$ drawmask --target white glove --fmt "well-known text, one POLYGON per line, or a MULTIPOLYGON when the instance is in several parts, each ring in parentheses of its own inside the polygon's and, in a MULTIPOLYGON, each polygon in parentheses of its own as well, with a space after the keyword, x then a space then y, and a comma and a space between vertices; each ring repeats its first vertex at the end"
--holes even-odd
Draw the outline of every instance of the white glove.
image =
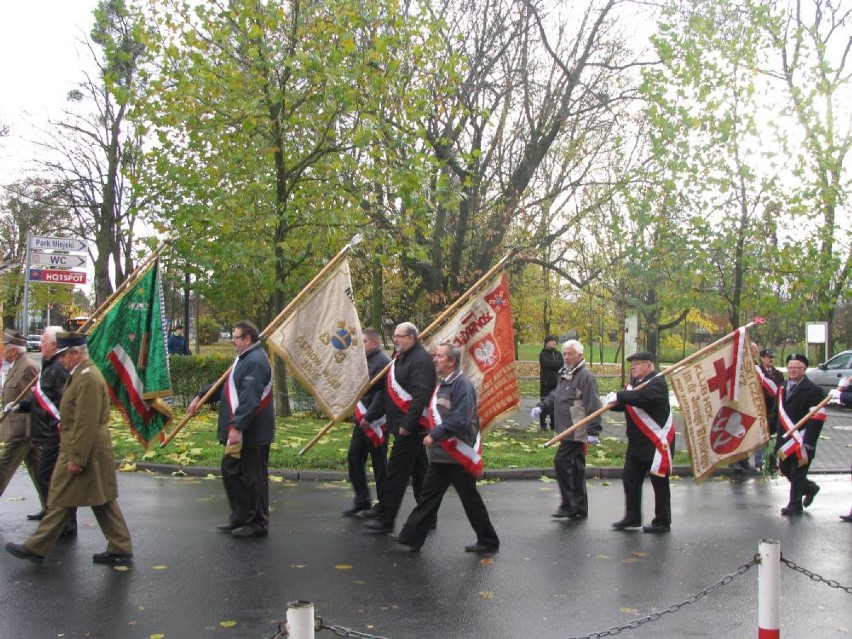
POLYGON ((615 403, 619 402, 618 401, 616 392, 609 392, 604 399, 604 405, 615 403))
POLYGON ((841 393, 840 390, 836 389, 831 389, 828 393, 828 397, 833 401, 839 401, 841 393))
POLYGON ((17 404, 13 402, 10 402, 5 405, 3 409, 3 413, 17 412, 18 408, 19 408, 18 404, 17 404))
POLYGON ((531 409, 530 416, 533 419, 538 419, 542 413, 542 409, 538 406, 536 406, 531 409))
POLYGON ((587 439, 587 443, 590 445, 597 445, 599 444, 599 440, 598 436, 593 435, 589 435, 587 439))

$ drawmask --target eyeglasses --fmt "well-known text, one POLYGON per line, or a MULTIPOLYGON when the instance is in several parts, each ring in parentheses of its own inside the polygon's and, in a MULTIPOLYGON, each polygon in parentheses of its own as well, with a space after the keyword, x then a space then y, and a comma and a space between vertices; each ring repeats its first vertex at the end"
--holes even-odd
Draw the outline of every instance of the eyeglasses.
POLYGON ((789 365, 786 367, 788 371, 791 370, 804 370, 807 368, 804 366, 797 366, 799 365, 791 366, 789 365))
POLYGON ((245 334, 240 334, 242 335, 232 335, 232 340, 235 340, 243 338, 249 336, 245 334))
POLYGON ((394 333, 392 337, 395 338, 411 337, 414 335, 410 333, 398 334, 394 333))

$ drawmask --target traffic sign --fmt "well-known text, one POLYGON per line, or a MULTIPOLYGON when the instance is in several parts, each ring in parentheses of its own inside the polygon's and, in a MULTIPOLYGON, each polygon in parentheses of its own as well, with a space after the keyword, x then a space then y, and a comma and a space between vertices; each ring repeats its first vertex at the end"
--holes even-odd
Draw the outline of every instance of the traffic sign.
POLYGON ((42 269, 37 269, 31 268, 29 271, 29 281, 34 282, 65 283, 63 284, 86 284, 86 273, 84 272, 62 270, 42 269))
POLYGON ((87 263, 87 255, 82 255, 59 253, 46 253, 33 251, 30 253, 31 265, 36 266, 45 266, 55 268, 74 268, 85 267, 87 263))
POLYGON ((87 246, 86 242, 82 240, 74 238, 61 238, 37 236, 30 237, 30 248, 46 250, 51 249, 72 252, 78 252, 85 251, 87 246))

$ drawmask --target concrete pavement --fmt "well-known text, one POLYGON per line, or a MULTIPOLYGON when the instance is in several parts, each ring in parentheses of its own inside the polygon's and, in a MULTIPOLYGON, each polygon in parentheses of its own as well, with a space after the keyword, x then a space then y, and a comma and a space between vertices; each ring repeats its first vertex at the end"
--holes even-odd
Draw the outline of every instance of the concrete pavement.
MULTIPOLYGON (((803 517, 788 520, 777 513, 786 500, 787 481, 713 479, 699 486, 687 478, 673 481, 673 531, 661 536, 611 530, 610 523, 621 517, 623 502, 620 481, 590 480, 590 518, 585 521, 555 521, 548 518, 559 502, 555 483, 527 480, 485 483, 480 487, 502 542, 501 551, 489 559, 472 556, 461 549, 475 540, 453 490, 444 499, 437 530, 418 554, 399 549, 389 536, 364 535, 361 521, 339 516, 352 500, 346 482, 273 482, 270 537, 239 541, 214 530, 228 514, 220 479, 122 472, 119 477, 120 502, 134 537, 135 563, 126 573, 92 563, 91 556, 105 547, 89 509, 80 509, 80 537, 61 541, 42 565, 31 565, 0 550, 2 637, 72 637, 193 639, 207 637, 271 638, 292 599, 310 599, 324 622, 391 639, 449 637, 566 638, 620 626, 685 600, 751 561, 762 538, 780 539, 782 555, 809 570, 847 586, 852 584, 852 526, 837 519, 852 506, 852 488, 847 474, 819 477, 822 491, 803 517)), ((620 633, 625 637, 698 637, 736 639, 756 636, 757 567, 753 567, 698 602, 641 627, 620 633)), ((852 623, 850 595, 781 566, 782 637, 848 638, 852 623)), ((30 479, 19 470, 0 502, 0 543, 22 541, 36 526, 24 518, 39 507, 30 479)), ((650 485, 645 486, 645 521, 649 520, 652 504, 650 485)), ((400 514, 405 517, 414 504, 409 493, 400 514)), ((333 636, 327 629, 316 636, 333 636)))

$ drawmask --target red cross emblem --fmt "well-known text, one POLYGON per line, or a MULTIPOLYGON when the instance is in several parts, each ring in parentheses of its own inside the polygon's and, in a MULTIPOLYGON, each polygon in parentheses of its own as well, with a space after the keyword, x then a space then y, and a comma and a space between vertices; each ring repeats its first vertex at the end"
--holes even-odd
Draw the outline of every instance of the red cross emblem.
POLYGON ((715 375, 707 381, 710 391, 719 391, 720 395, 720 399, 724 399, 728 394, 728 380, 733 374, 733 365, 726 367, 723 359, 719 359, 713 362, 715 375))

